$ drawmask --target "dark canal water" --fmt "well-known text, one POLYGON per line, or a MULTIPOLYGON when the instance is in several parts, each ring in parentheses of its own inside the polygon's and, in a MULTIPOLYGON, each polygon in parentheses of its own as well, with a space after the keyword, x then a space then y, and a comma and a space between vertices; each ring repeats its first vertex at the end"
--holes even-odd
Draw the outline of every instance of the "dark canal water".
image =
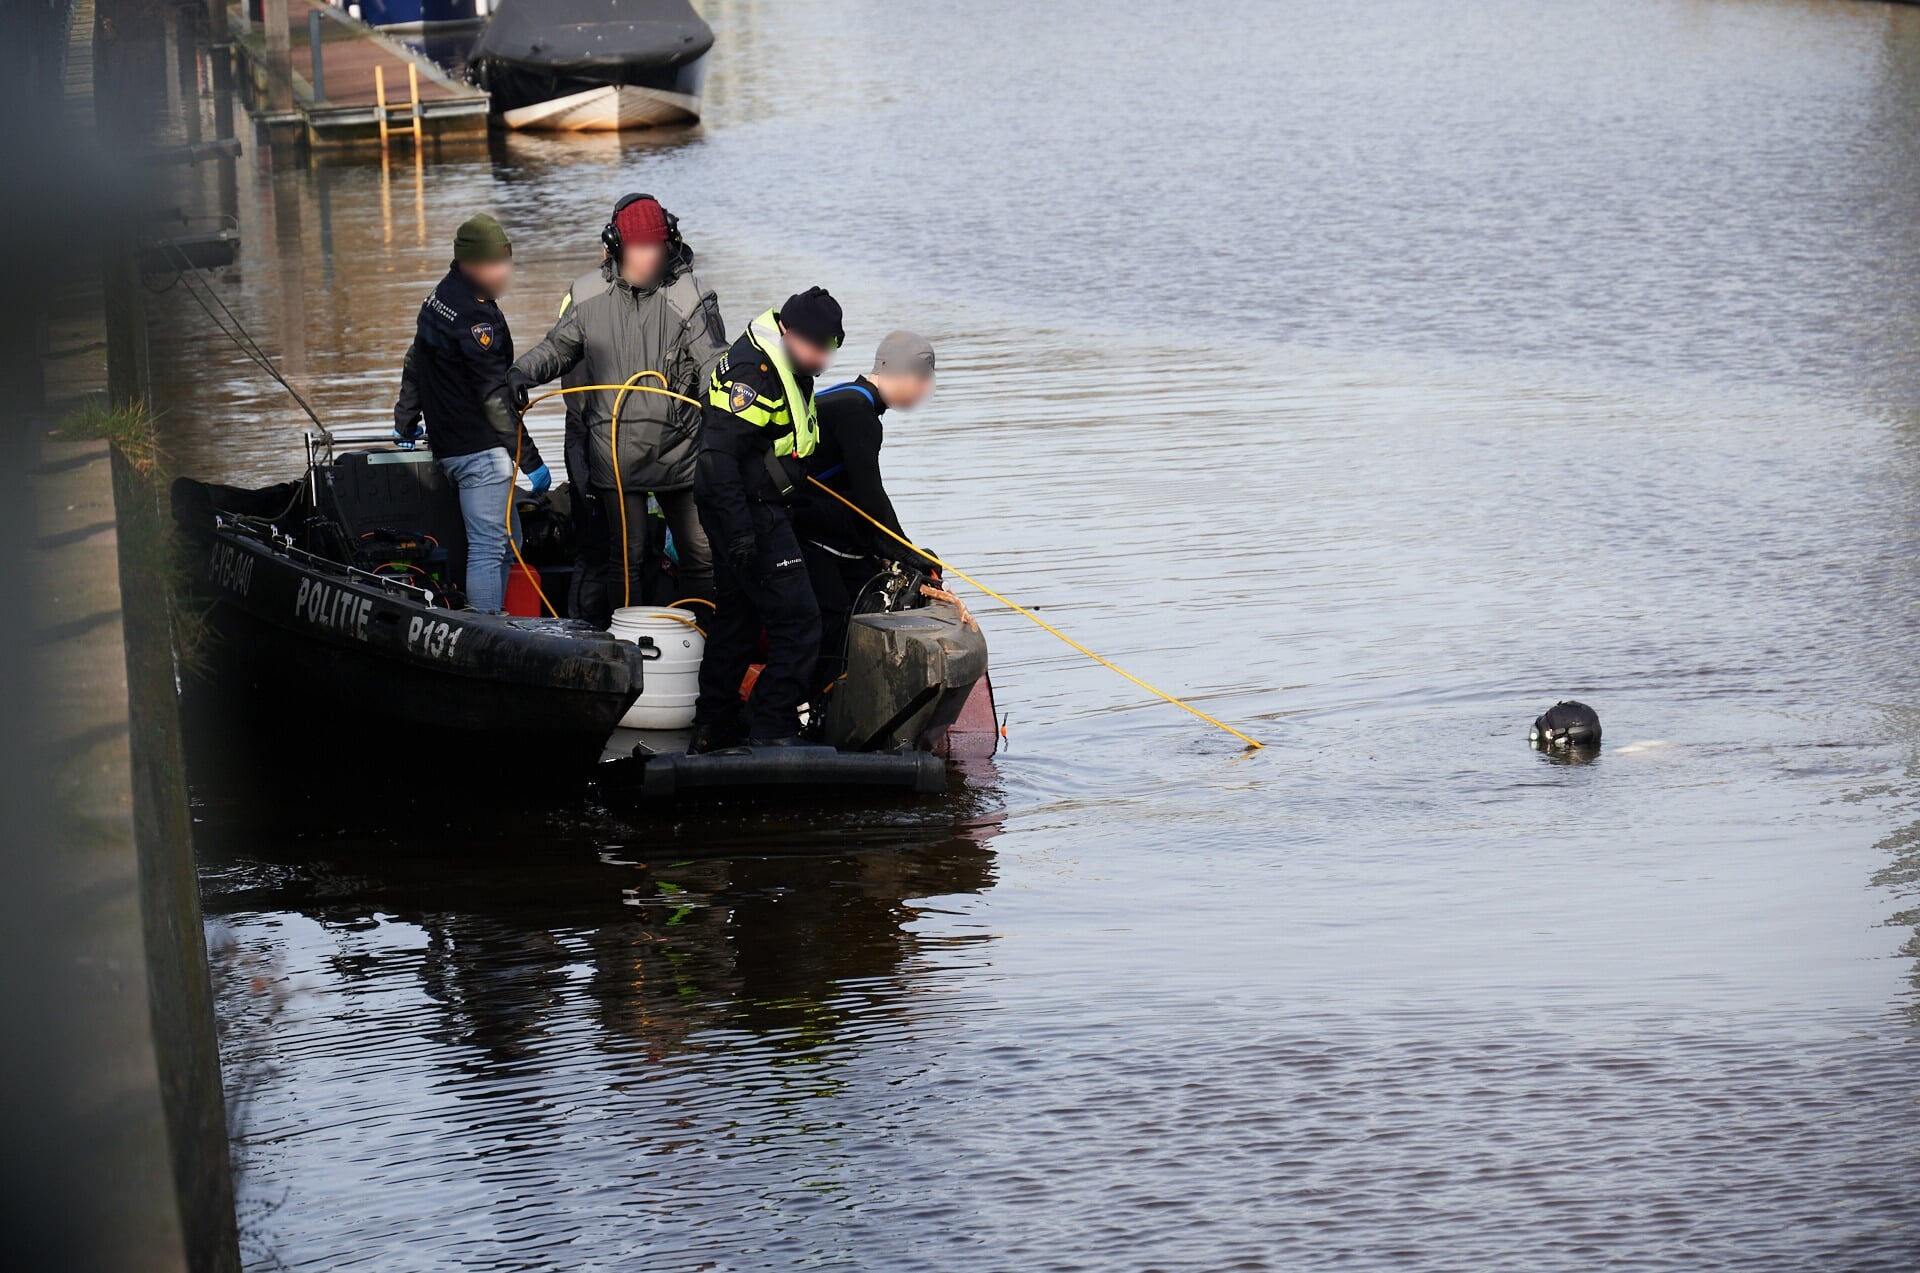
MULTIPOLYGON (((843 297, 855 363, 889 327, 919 327, 941 348, 942 390, 928 410, 890 422, 889 472, 907 528, 1128 666, 1270 741, 1257 755, 984 606, 1011 748, 947 802, 627 817, 527 794, 510 811, 369 805, 356 778, 406 757, 405 740, 374 737, 332 777, 333 807, 207 808, 205 881, 250 1262, 257 1270, 1910 1269, 1920 1265, 1920 1060, 1913 942, 1920 861, 1920 606, 1920 12, 1868 3, 1371 4, 737 3, 704 6, 719 35, 703 127, 618 141, 503 138, 467 161, 271 171, 251 152, 239 179, 245 262, 215 285, 333 423, 381 422, 417 306, 460 219, 491 209, 518 243, 523 283, 506 307, 523 341, 536 338, 618 193, 649 189, 678 211, 733 324, 814 281, 843 297), (1531 716, 1563 695, 1598 705, 1609 745, 1591 765, 1549 764, 1524 746, 1531 716)), ((177 289, 154 299, 160 391, 182 470, 259 481, 294 470, 298 419, 177 289)), ((473 760, 514 787, 514 741, 473 760)))

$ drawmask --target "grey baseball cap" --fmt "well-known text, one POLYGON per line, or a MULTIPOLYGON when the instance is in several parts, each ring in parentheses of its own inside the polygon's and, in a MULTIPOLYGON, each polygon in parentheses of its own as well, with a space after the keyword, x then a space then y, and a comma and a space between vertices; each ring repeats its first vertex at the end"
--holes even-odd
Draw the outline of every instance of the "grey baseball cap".
POLYGON ((877 349, 872 374, 916 375, 933 376, 935 368, 935 354, 931 343, 921 336, 904 330, 894 330, 883 339, 877 349))

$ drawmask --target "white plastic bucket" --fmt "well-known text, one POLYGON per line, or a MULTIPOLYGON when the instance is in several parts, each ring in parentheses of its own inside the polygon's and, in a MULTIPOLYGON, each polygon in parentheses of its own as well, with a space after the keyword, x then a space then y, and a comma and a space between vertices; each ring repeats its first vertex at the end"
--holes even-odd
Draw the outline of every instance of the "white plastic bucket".
POLYGON ((670 730, 691 728, 698 694, 698 673, 704 649, 704 638, 692 624, 694 613, 676 607, 623 607, 614 612, 609 631, 617 638, 633 641, 646 636, 661 653, 645 663, 642 694, 622 718, 621 728, 652 730, 670 730))

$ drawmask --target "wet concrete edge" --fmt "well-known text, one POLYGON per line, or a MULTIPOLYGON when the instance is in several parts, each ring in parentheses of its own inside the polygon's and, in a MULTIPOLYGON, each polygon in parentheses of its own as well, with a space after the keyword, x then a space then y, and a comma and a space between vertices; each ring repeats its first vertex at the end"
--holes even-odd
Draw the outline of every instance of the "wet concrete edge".
POLYGON ((35 422, 37 460, 29 480, 33 511, 31 668, 45 699, 35 785, 45 807, 47 842, 53 860, 52 956, 66 974, 66 1026, 73 1044, 61 1111, 96 1220, 92 1233, 75 1234, 87 1268, 142 1270, 186 1269, 155 1043, 139 854, 136 847, 132 724, 111 457, 106 441, 62 442, 50 435, 61 416, 106 379, 98 316, 62 315, 53 320, 48 408, 35 422))

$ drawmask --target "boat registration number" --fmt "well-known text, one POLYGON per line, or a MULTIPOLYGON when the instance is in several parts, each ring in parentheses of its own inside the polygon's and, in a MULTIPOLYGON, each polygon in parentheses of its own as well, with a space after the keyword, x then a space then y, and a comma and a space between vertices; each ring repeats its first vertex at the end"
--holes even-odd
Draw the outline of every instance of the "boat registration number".
POLYGON ((212 551, 208 572, 210 580, 217 585, 244 597, 249 595, 254 562, 253 556, 229 544, 216 543, 212 551))
POLYGON ((418 650, 432 657, 449 658, 454 656, 459 640, 465 629, 458 625, 416 616, 410 621, 407 638, 408 650, 418 650))

